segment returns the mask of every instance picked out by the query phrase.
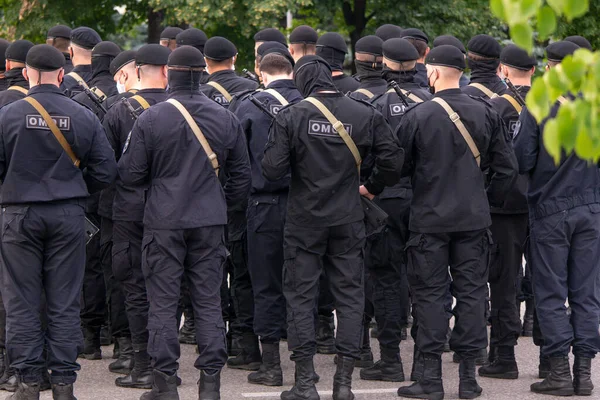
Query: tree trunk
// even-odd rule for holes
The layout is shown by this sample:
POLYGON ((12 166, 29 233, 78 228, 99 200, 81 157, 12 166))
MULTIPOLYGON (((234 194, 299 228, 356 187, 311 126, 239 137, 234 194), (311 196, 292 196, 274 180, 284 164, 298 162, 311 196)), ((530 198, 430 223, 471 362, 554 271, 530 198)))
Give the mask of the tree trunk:
POLYGON ((366 10, 367 0, 353 0, 353 6, 351 5, 350 0, 343 0, 342 7, 344 18, 347 25, 354 28, 350 32, 352 60, 351 68, 353 75, 356 71, 354 60, 355 60, 355 51, 354 51, 356 43, 361 37, 367 23, 371 16, 367 17, 366 14, 366 10))
POLYGON ((162 23, 164 19, 164 10, 155 11, 150 7, 148 10, 148 32, 147 43, 159 43, 160 39, 160 34, 163 28, 162 23))

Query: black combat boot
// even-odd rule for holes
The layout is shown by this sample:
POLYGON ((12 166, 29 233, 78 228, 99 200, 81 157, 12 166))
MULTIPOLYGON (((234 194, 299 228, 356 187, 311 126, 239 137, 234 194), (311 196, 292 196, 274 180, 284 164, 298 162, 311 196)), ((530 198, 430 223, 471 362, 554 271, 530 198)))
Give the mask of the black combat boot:
POLYGON ((4 373, 4 372, 8 366, 6 362, 6 349, 4 348, 0 348, 0 375, 1 377, 4 373))
MULTIPOLYGON (((367 322, 363 326, 363 338, 360 353, 360 359, 356 360, 355 365, 356 368, 368 368, 374 365, 374 359, 370 344, 369 331, 369 326, 367 322)), ((337 364, 338 355, 334 356, 334 364, 338 365, 337 364)))
POLYGON ((502 379, 518 379, 519 372, 515 357, 514 346, 499 346, 494 348, 497 350, 497 354, 494 360, 490 365, 481 367, 479 370, 479 375, 483 377, 502 379))
POLYGON ((574 389, 569 362, 568 356, 564 356, 560 357, 552 357, 549 359, 550 363, 550 374, 542 382, 538 382, 531 385, 531 391, 535 393, 558 396, 572 396, 574 393, 574 389))
POLYGON ((147 346, 138 346, 142 349, 134 351, 134 365, 132 371, 127 376, 116 378, 115 383, 117 387, 145 389, 152 389, 153 379, 152 369, 150 363, 150 358, 145 347, 147 346))
POLYGON ((152 390, 143 394, 140 398, 140 400, 179 400, 179 397, 177 387, 177 379, 176 375, 169 376, 157 370, 153 370, 153 383, 152 390))
POLYGON ((333 382, 333 391, 332 400, 354 400, 355 397, 351 390, 352 382, 352 375, 354 368, 355 360, 349 357, 338 355, 338 361, 336 371, 333 382))
POLYGON ((40 392, 46 391, 51 389, 50 375, 47 369, 43 369, 42 372, 42 380, 40 384, 40 392))
POLYGON ((521 336, 526 337, 533 337, 534 313, 534 299, 529 299, 525 301, 526 307, 523 322, 521 336))
POLYGON ((331 317, 319 315, 318 320, 316 335, 317 349, 317 353, 322 354, 335 354, 336 352, 334 330, 335 332, 335 324, 333 314, 331 317))
POLYGON ((281 400, 321 400, 315 386, 315 376, 316 374, 314 369, 313 358, 308 359, 300 360, 295 361, 295 384, 291 390, 283 392, 280 397, 281 400))
POLYGON ((181 329, 180 328, 178 339, 181 344, 187 344, 196 345, 195 327, 194 318, 193 312, 186 310, 185 314, 184 323, 181 329))
POLYGON ((380 348, 381 358, 382 359, 375 363, 372 367, 363 369, 360 372, 360 378, 364 380, 373 380, 395 382, 403 382, 405 379, 402 362, 399 351, 392 350, 380 348))
POLYGON ((444 399, 444 391, 442 377, 442 364, 440 356, 433 356, 423 355, 423 375, 421 380, 409 386, 398 388, 398 396, 407 398, 411 398, 433 400, 440 400, 444 399))
POLYGON ((215 372, 212 374, 208 374, 204 371, 201 371, 200 378, 198 382, 199 390, 199 400, 220 400, 220 371, 215 372))
POLYGON ((459 386, 459 399, 473 399, 481 396, 482 392, 482 388, 478 384, 476 379, 475 364, 475 360, 472 358, 468 358, 462 357, 459 367, 459 375, 460 379, 459 386))
POLYGON ((487 365, 488 361, 488 355, 487 348, 486 348, 479 350, 479 353, 475 359, 475 363, 478 367, 479 366, 487 365))
POLYGON ((420 380, 422 378, 424 365, 423 360, 423 355, 418 349, 416 345, 414 345, 413 358, 413 362, 412 367, 411 376, 410 380, 415 382, 420 380))
POLYGON ((36 383, 32 383, 26 384, 19 381, 18 380, 17 384, 16 391, 5 400, 40 400, 40 385, 36 383))
POLYGON ((548 377, 550 373, 550 360, 548 356, 543 356, 541 353, 541 348, 540 351, 538 370, 538 375, 539 379, 544 379, 548 377))
POLYGON ((241 349, 237 356, 228 359, 227 364, 229 368, 253 371, 258 371, 261 364, 261 356, 257 336, 252 332, 246 332, 242 334, 241 349))
POLYGON ((73 384, 53 384, 52 387, 53 400, 77 400, 74 395, 74 391, 73 384))
POLYGON ((452 328, 448 328, 446 336, 446 340, 444 344, 444 352, 451 352, 450 343, 451 336, 452 332, 452 328))
MULTIPOLYGON (((0 389, 5 390, 10 392, 14 392, 17 390, 18 380, 16 370, 10 367, 6 368, 4 373, 0 379, 0 389)), ((6 365, 9 365, 8 361, 6 365)))
POLYGON ((109 327, 105 325, 103 325, 100 329, 99 335, 99 339, 102 346, 108 346, 112 344, 113 340, 111 336, 109 331, 109 327))
POLYGON ((78 355, 80 358, 84 358, 88 360, 101 360, 102 356, 100 338, 100 329, 86 327, 83 332, 84 336, 84 347, 82 353, 78 355))
POLYGON ((574 379, 573 383, 575 394, 579 396, 591 396, 594 386, 591 379, 591 367, 592 359, 576 356, 573 367, 573 371, 574 379))
POLYGON ((268 386, 283 386, 283 376, 280 361, 279 341, 276 343, 262 343, 262 362, 258 371, 248 374, 248 383, 257 384, 268 386))
POLYGON ((120 352, 117 360, 109 364, 109 371, 113 373, 128 375, 132 371, 134 364, 134 353, 131 341, 131 338, 128 337, 116 338, 119 345, 120 352))

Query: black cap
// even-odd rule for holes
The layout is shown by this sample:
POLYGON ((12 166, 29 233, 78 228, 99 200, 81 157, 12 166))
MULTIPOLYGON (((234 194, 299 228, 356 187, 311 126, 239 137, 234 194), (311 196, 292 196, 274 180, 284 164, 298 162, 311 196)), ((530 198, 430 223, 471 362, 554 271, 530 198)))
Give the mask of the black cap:
POLYGON ((459 49, 454 46, 450 45, 440 45, 440 46, 433 48, 429 53, 426 58, 426 63, 431 65, 438 66, 442 66, 454 68, 463 71, 466 67, 464 55, 459 49))
POLYGON ((402 38, 409 39, 413 39, 421 41, 428 43, 429 39, 427 35, 422 31, 418 29, 414 28, 409 28, 402 30, 402 38))
POLYGON ((380 56, 384 53, 382 53, 383 40, 375 35, 368 35, 358 40, 355 45, 355 53, 365 53, 380 56))
POLYGON ((467 45, 468 51, 477 55, 484 57, 497 59, 500 55, 501 47, 497 40, 490 36, 484 34, 480 34, 475 36, 471 38, 467 45))
POLYGON ((203 55, 201 51, 196 48, 192 46, 182 46, 177 48, 169 55, 168 62, 168 67, 177 67, 198 68, 205 67, 206 63, 203 55))
POLYGON ((282 32, 275 28, 267 28, 257 32, 254 36, 254 42, 260 42, 275 41, 280 43, 284 45, 287 45, 286 37, 282 32))
POLYGON ((63 25, 56 25, 48 30, 47 34, 47 38, 61 38, 70 39, 72 31, 70 27, 63 25))
POLYGON ((413 61, 417 60, 420 58, 417 50, 413 44, 406 39, 398 38, 393 38, 388 40, 383 43, 383 56, 388 59, 395 62, 402 63, 400 62, 413 61))
POLYGON ((199 29, 195 28, 189 28, 183 31, 182 31, 176 36, 176 40, 177 46, 182 46, 186 45, 195 47, 202 52, 206 43, 208 38, 205 32, 199 29))
POLYGON ((534 67, 537 63, 535 58, 531 56, 524 50, 517 46, 513 44, 508 44, 502 51, 500 55, 500 59, 501 63, 507 66, 521 70, 527 71, 534 67))
POLYGON ((33 43, 27 40, 16 40, 6 49, 5 54, 5 59, 8 60, 22 63, 26 62, 27 53, 34 45, 33 43))
POLYGON ((216 36, 211 38, 206 42, 204 54, 206 58, 217 61, 221 61, 226 60, 233 57, 237 54, 237 49, 233 43, 227 39, 219 36, 216 36))
POLYGON ((133 50, 128 50, 120 53, 111 61, 109 68, 110 73, 114 76, 117 72, 121 70, 124 66, 134 61, 135 61, 136 54, 137 52, 133 50))
POLYGON ((98 33, 94 30, 88 27, 79 27, 71 31, 71 43, 83 48, 90 50, 94 48, 97 44, 101 42, 101 39, 98 33))
POLYGON ((584 48, 593 51, 592 45, 591 44, 585 37, 577 35, 573 36, 565 37, 564 41, 568 41, 577 44, 580 48, 584 48))
POLYGON ((54 71, 64 67, 65 63, 65 57, 61 52, 52 46, 44 44, 40 44, 32 47, 27 54, 26 61, 27 66, 42 72, 54 71))
POLYGON ((146 44, 140 48, 137 52, 135 57, 136 65, 156 65, 160 66, 167 65, 169 56, 171 51, 168 47, 162 46, 158 44, 146 44))
MULTIPOLYGON (((4 39, 0 39, 0 54, 5 54, 5 53, 7 49, 10 45, 10 42, 4 39)), ((4 62, 0 62, 0 71, 5 71, 5 64, 4 62)))
POLYGON ((294 60, 289 51, 287 47, 278 42, 274 42, 270 41, 271 42, 265 42, 260 45, 257 50, 257 54, 263 57, 267 55, 272 53, 279 54, 283 56, 289 61, 293 67, 295 64, 294 60))
POLYGON ((317 41, 317 47, 329 47, 346 54, 348 51, 345 39, 338 33, 334 32, 329 32, 322 35, 317 41))
POLYGON ((318 39, 318 34, 316 30, 309 26, 305 25, 302 25, 297 27, 291 32, 289 40, 290 44, 316 44, 318 39))
POLYGON ((92 57, 102 57, 100 56, 116 57, 121 51, 118 45, 112 42, 108 41, 102 41, 95 46, 92 51, 92 57))
POLYGON ((182 32, 183 32, 183 29, 176 27, 167 26, 161 33, 160 36, 160 40, 172 40, 176 39, 177 35, 182 32))
POLYGON ((560 62, 567 56, 573 54, 576 50, 580 48, 577 44, 569 41, 558 41, 553 43, 552 43, 546 47, 546 52, 548 61, 556 62, 560 62))
POLYGON ((442 35, 437 37, 436 37, 433 42, 433 47, 437 47, 443 45, 451 45, 457 48, 464 54, 466 54, 466 49, 464 45, 460 40, 455 37, 451 35, 442 35))
POLYGON ((375 35, 381 38, 384 42, 389 39, 394 38, 401 38, 403 34, 403 29, 398 26, 391 24, 385 24, 376 29, 375 35))

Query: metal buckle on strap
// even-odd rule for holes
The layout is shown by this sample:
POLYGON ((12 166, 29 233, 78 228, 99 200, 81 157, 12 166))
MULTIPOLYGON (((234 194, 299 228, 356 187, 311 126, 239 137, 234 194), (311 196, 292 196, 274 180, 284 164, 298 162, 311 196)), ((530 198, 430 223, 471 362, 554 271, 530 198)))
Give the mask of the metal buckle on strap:
POLYGON ((448 117, 450 118, 452 122, 455 122, 459 120, 460 118, 460 116, 455 112, 448 117))
POLYGON ((216 159, 217 157, 218 156, 214 153, 210 155, 209 154, 209 159, 212 160, 216 159))
POLYGON ((337 121, 333 124, 333 126, 336 131, 340 128, 343 128, 343 125, 339 120, 337 121))

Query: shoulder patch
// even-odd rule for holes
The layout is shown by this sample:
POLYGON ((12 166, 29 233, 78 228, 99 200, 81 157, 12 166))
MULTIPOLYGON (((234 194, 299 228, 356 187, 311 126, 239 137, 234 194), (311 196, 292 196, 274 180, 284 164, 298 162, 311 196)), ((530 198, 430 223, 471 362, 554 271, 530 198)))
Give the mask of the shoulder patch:
MULTIPOLYGON (((29 114, 25 116, 26 120, 26 129, 36 129, 51 130, 42 116, 37 114, 29 114)), ((51 119, 54 121, 58 128, 62 131, 69 131, 71 127, 71 120, 69 116, 61 116, 51 115, 51 119)))

